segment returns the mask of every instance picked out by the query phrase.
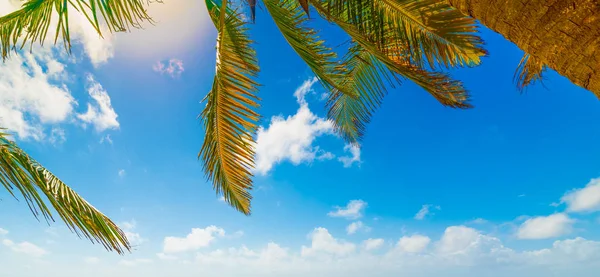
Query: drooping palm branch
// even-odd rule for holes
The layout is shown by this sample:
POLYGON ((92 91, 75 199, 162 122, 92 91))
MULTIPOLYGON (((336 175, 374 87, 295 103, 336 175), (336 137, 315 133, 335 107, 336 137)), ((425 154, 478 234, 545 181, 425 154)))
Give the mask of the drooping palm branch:
MULTIPOLYGON (((444 105, 459 108, 469 108, 467 93, 460 82, 435 69, 477 65, 486 53, 476 32, 474 20, 457 12, 443 0, 262 0, 286 40, 315 74, 330 93, 327 103, 329 117, 338 131, 348 142, 358 143, 373 113, 381 103, 386 92, 386 83, 391 84, 403 78, 413 81, 431 94, 444 105), (342 28, 353 41, 348 53, 339 59, 308 23, 309 4, 314 6, 320 16, 342 28)), ((259 115, 255 111, 258 104, 256 76, 259 70, 255 54, 240 12, 232 9, 228 0, 205 0, 212 20, 218 32, 216 72, 212 88, 205 98, 206 106, 201 114, 206 131, 203 144, 198 156, 203 160, 205 173, 212 182, 217 193, 222 193, 228 203, 245 214, 249 215, 254 161, 254 136, 259 115)), ((0 18, 0 36, 3 59, 8 57, 10 51, 20 49, 27 43, 44 42, 54 12, 58 15, 55 43, 60 35, 68 51, 70 47, 68 20, 69 5, 73 11, 83 13, 100 35, 102 21, 113 32, 139 27, 142 21, 152 22, 145 10, 143 0, 28 0, 20 10, 0 18)), ((247 2, 254 22, 257 0, 241 0, 247 2)))
POLYGON ((49 171, 28 155, 13 142, 7 138, 8 134, 4 132, 4 129, 0 128, 0 182, 13 197, 17 198, 16 192, 23 197, 36 218, 42 216, 46 220, 53 220, 52 213, 45 203, 44 198, 48 201, 61 218, 72 231, 87 238, 91 241, 102 244, 108 250, 113 250, 119 253, 130 250, 130 245, 124 233, 111 220, 96 209, 49 171))
POLYGON ((407 51, 412 63, 422 67, 427 63, 432 67, 439 65, 446 67, 479 65, 481 57, 488 53, 482 48, 483 42, 476 34, 476 21, 453 8, 444 0, 313 0, 309 0, 317 6, 325 7, 319 11, 329 18, 334 17, 357 27, 359 31, 368 33, 376 42, 383 43, 387 40, 401 42, 404 46, 402 50, 407 51))
POLYGON ((345 56, 342 63, 343 67, 347 69, 349 78, 344 78, 345 86, 349 86, 358 94, 357 98, 336 90, 331 91, 326 104, 328 112, 328 116, 334 123, 337 132, 344 137, 345 140, 352 143, 358 143, 365 132, 366 126, 369 122, 372 115, 382 102, 383 98, 387 93, 386 82, 389 86, 394 87, 395 82, 399 82, 398 75, 386 68, 385 65, 378 60, 360 45, 354 45, 345 56))
POLYGON ((252 170, 254 163, 253 135, 257 127, 256 123, 259 116, 254 110, 258 105, 257 88, 258 84, 253 80, 259 71, 255 53, 251 46, 252 41, 248 38, 246 24, 240 19, 239 14, 227 8, 227 0, 223 0, 223 6, 219 6, 211 0, 206 0, 210 16, 218 31, 216 71, 212 88, 206 97, 206 106, 201 115, 206 131, 203 144, 199 156, 204 162, 205 173, 213 182, 216 192, 223 195, 226 202, 245 214, 249 214, 251 196, 249 191, 252 187, 252 170))
POLYGON ((334 90, 357 97, 358 95, 350 88, 341 83, 348 73, 338 63, 336 53, 326 46, 324 41, 319 38, 317 31, 307 26, 308 19, 305 15, 305 11, 297 0, 263 0, 266 7, 284 37, 289 44, 309 67, 322 83, 327 90, 334 90))

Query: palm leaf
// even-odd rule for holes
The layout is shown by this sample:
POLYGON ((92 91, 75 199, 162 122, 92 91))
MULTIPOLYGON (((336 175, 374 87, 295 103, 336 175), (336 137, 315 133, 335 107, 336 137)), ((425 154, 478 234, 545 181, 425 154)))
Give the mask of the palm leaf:
POLYGON ((346 22, 342 18, 338 18, 327 12, 327 8, 318 0, 311 0, 313 5, 321 15, 332 21, 342 28, 352 39, 379 61, 386 66, 389 70, 406 78, 412 81, 427 91, 443 105, 456 108, 465 108, 472 107, 468 103, 468 94, 460 81, 454 80, 444 73, 428 71, 412 63, 409 56, 405 51, 396 49, 402 49, 404 45, 400 42, 387 40, 379 40, 366 30, 346 22))
POLYGON ((312 70, 322 83, 327 90, 335 89, 342 92, 357 97, 356 93, 348 88, 340 85, 340 82, 344 77, 347 72, 342 71, 335 60, 337 55, 330 48, 326 47, 324 41, 320 40, 315 30, 304 25, 308 19, 304 14, 303 9, 296 0, 264 0, 265 6, 269 12, 283 35, 290 45, 306 63, 312 70))
POLYGON ((43 216, 46 220, 53 220, 51 213, 39 193, 40 192, 44 195, 68 227, 78 235, 82 235, 91 241, 100 243, 108 250, 113 250, 121 254, 126 250, 130 251, 130 245, 124 233, 119 229, 117 225, 91 205, 54 175, 40 164, 29 156, 13 142, 7 139, 7 134, 0 129, 0 182, 9 192, 12 196, 16 197, 15 191, 19 192, 24 198, 35 217, 43 216))
POLYGON ((526 53, 521 60, 518 66, 514 76, 515 80, 517 84, 517 88, 522 91, 529 85, 542 80, 542 75, 546 68, 543 62, 526 53))
POLYGON ((3 60, 7 58, 12 50, 22 49, 28 42, 31 48, 36 41, 43 45, 55 14, 58 16, 54 41, 55 44, 61 36, 66 51, 70 51, 71 45, 69 30, 69 6, 78 12, 83 13, 101 36, 101 21, 105 24, 112 33, 141 27, 140 23, 144 21, 152 22, 145 9, 142 0, 30 0, 23 3, 22 8, 0 18, 0 46, 3 60))
POLYGON ((447 67, 479 65, 481 56, 486 55, 486 51, 482 48, 484 42, 476 35, 477 31, 474 19, 463 14, 449 5, 445 0, 311 0, 320 2, 327 7, 323 12, 329 17, 336 17, 355 26, 360 30, 368 33, 379 42, 386 40, 402 41, 407 46, 401 49, 408 52, 412 62, 421 67, 427 62, 433 69, 437 64, 447 67))
POLYGON ((245 214, 250 214, 250 191, 252 187, 251 170, 254 165, 254 134, 257 127, 256 122, 260 116, 254 111, 258 106, 256 93, 258 84, 254 80, 259 70, 255 53, 251 46, 252 41, 248 38, 247 29, 244 22, 239 19, 239 14, 227 8, 227 1, 223 0, 221 8, 211 0, 206 0, 210 15, 218 31, 216 72, 212 88, 206 97, 207 104, 201 115, 206 129, 204 141, 199 154, 203 161, 205 173, 212 182, 217 193, 222 193, 228 203, 245 214), (222 12, 224 6, 226 12, 222 12))
POLYGON ((343 66, 349 71, 345 82, 358 93, 358 97, 353 97, 335 90, 330 93, 327 103, 328 113, 328 118, 333 121, 336 131, 346 140, 353 143, 358 143, 363 135, 373 113, 380 105, 387 92, 385 85, 386 81, 392 86, 394 86, 393 79, 398 78, 385 67, 385 66, 368 52, 364 50, 361 46, 355 45, 350 50, 344 59, 343 66))

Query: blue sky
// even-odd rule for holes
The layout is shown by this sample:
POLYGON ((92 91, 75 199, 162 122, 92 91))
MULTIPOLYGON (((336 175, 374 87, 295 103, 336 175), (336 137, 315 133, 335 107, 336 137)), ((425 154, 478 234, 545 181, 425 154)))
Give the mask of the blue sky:
MULTIPOLYGON (((490 54, 479 67, 451 71, 453 76, 463 81, 472 94, 473 110, 445 109, 423 90, 408 82, 391 91, 375 115, 360 149, 347 147, 324 118, 323 90, 307 67, 286 44, 266 12, 259 9, 257 23, 251 26, 261 68, 260 76, 262 105, 252 217, 245 217, 222 202, 206 180, 196 156, 202 142, 203 129, 197 117, 204 105, 199 102, 210 88, 214 69, 215 33, 201 1, 175 0, 150 10, 159 24, 146 30, 98 39, 81 20, 73 20, 74 56, 66 57, 59 48, 49 48, 14 57, 0 66, 0 124, 11 129, 18 144, 126 230, 136 249, 123 257, 78 238, 59 222, 49 225, 35 220, 24 203, 13 199, 5 192, 0 192, 0 269, 4 276, 104 276, 305 276, 467 276, 504 276, 511 274, 534 276, 590 275, 600 267, 600 185, 597 159, 600 155, 599 103, 595 96, 549 70, 542 85, 536 84, 520 95, 512 77, 523 52, 490 30, 481 30, 490 54)), ((325 35, 335 46, 345 38, 319 20, 312 20, 317 27, 330 32, 325 35)), ((0 15, 12 10, 11 1, 0 5, 0 15)))

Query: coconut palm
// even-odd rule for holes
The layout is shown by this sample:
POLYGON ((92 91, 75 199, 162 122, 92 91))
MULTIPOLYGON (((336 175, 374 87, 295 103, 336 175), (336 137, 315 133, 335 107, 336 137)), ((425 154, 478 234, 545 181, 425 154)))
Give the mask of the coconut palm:
MULTIPOLYGON (((327 104, 328 117, 334 124, 336 131, 350 143, 358 144, 372 115, 387 93, 386 89, 406 79, 416 83, 446 107, 469 108, 468 94, 462 84, 440 71, 446 68, 478 65, 486 53, 482 48, 483 41, 476 34, 475 21, 452 7, 443 0, 263 0, 262 3, 289 44, 306 63, 329 92, 327 104), (321 39, 318 31, 309 25, 309 5, 322 18, 344 30, 349 36, 350 44, 341 57, 321 39)), ((233 207, 245 214, 250 214, 252 171, 254 164, 254 137, 259 116, 255 109, 259 106, 257 75, 259 71, 255 52, 247 32, 249 25, 237 2, 229 0, 205 0, 210 17, 218 32, 216 70, 212 87, 204 99, 206 106, 200 115, 205 127, 205 137, 198 156, 203 162, 205 173, 218 193, 233 207)), ((140 27, 143 22, 152 22, 143 0, 29 0, 24 2, 22 8, 0 18, 0 33, 2 57, 7 59, 13 51, 34 43, 44 43, 51 24, 55 30, 55 44, 60 40, 68 51, 71 47, 69 32, 69 12, 83 13, 101 36, 102 25, 106 25, 111 32, 118 32, 140 27)), ((114 248, 113 238, 126 245, 126 241, 121 232, 114 232, 112 238, 89 227, 88 232, 114 248)), ((66 219, 81 223, 79 206, 72 205, 70 209, 63 209, 66 219)), ((249 8, 251 21, 255 19, 257 0, 243 0, 249 8)), ((30 178, 20 183, 22 187, 37 185, 32 181, 48 182, 40 176, 34 180, 30 178)), ((17 170, 14 164, 2 164, 8 170, 17 170)), ((29 174, 48 171, 36 164, 38 169, 29 174)), ((95 220, 109 222, 107 218, 97 216, 95 220)), ((72 198, 63 197, 52 202, 66 201, 72 198)), ((87 226, 74 225, 80 229, 87 226)))

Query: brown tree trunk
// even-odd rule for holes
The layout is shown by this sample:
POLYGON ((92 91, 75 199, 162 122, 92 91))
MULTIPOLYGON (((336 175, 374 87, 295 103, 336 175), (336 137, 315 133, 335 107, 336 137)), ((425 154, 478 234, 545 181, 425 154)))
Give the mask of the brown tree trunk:
POLYGON ((560 74, 568 78, 574 83, 591 91, 600 97, 600 0, 448 0, 450 4, 464 13, 478 20, 484 25, 501 34, 523 50, 560 74))

